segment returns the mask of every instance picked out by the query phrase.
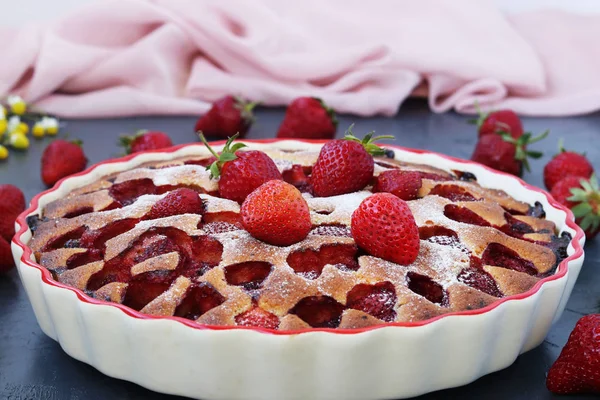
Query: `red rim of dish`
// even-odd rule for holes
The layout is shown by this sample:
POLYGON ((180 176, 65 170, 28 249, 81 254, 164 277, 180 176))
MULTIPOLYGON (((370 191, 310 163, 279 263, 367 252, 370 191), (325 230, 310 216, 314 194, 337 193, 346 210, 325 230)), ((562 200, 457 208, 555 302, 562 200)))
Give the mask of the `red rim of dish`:
MULTIPOLYGON (((427 325, 450 316, 470 316, 483 314, 492 310, 509 301, 525 299, 537 293, 545 283, 563 278, 568 270, 568 263, 583 256, 583 250, 580 241, 584 236, 584 232, 574 221, 574 217, 571 211, 559 203, 546 192, 541 189, 531 185, 519 178, 490 168, 474 162, 425 150, 408 148, 386 144, 384 146, 418 154, 431 154, 455 162, 466 165, 475 165, 497 175, 509 177, 515 179, 526 189, 543 194, 551 206, 566 213, 566 225, 577 233, 570 242, 574 248, 575 252, 560 263, 557 268, 555 274, 540 280, 528 291, 515 295, 505 297, 485 307, 479 309, 454 312, 443 314, 430 319, 414 322, 392 322, 361 328, 310 328, 299 330, 276 330, 256 327, 224 326, 201 324, 191 320, 173 316, 155 316, 144 314, 121 304, 96 299, 89 296, 79 289, 55 281, 48 270, 37 263, 31 261, 32 250, 20 240, 21 236, 29 229, 26 217, 38 208, 38 202, 41 197, 58 190, 64 181, 73 177, 86 175, 103 165, 119 163, 128 161, 143 154, 154 153, 162 153, 169 154, 188 146, 196 146, 200 143, 189 143, 168 148, 132 154, 121 158, 104 161, 94 165, 81 172, 62 179, 56 183, 54 187, 36 195, 31 201, 30 206, 18 216, 19 229, 12 241, 24 251, 19 261, 40 271, 42 280, 46 284, 74 292, 81 301, 90 304, 115 307, 131 317, 148 320, 171 320, 176 321, 194 329, 205 330, 248 330, 277 335, 294 335, 313 332, 325 332, 339 334, 356 334, 388 327, 417 327, 427 325)), ((261 144, 272 143, 287 140, 275 139, 251 140, 243 139, 244 142, 261 144)), ((292 141, 314 144, 323 144, 328 140, 302 140, 296 139, 292 141)), ((225 143, 225 141, 217 141, 211 143, 218 146, 225 143)))

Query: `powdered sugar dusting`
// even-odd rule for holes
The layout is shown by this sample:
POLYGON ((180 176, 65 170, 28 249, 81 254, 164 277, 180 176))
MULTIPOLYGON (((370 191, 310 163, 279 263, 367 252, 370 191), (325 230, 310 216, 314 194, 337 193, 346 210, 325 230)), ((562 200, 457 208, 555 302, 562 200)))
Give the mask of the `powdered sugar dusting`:
POLYGON ((360 204, 365 198, 369 197, 372 193, 368 191, 359 191, 353 193, 329 197, 315 198, 308 194, 303 194, 308 204, 311 211, 311 220, 314 225, 335 224, 350 225, 352 213, 357 209, 360 204), (315 211, 322 211, 323 210, 331 211, 328 215, 320 214, 315 211))
POLYGON ((225 212, 229 212, 240 213, 240 206, 237 202, 230 200, 213 196, 206 194, 200 194, 199 197, 204 200, 207 213, 225 212))
POLYGON ((189 164, 158 169, 140 168, 131 170, 120 174, 114 182, 118 184, 127 181, 147 178, 152 180, 155 186, 172 185, 192 185, 200 187, 207 191, 217 191, 219 182, 210 178, 210 173, 205 167, 197 165, 189 164))
MULTIPOLYGON (((374 284, 388 280, 394 286, 398 300, 395 309, 399 320, 418 320, 451 310, 452 306, 434 304, 407 286, 407 273, 412 272, 427 276, 445 289, 462 285, 456 277, 470 266, 470 255, 480 256, 489 242, 497 242, 511 248, 522 249, 524 254, 530 254, 536 267, 553 261, 551 250, 536 244, 510 237, 494 228, 473 225, 452 220, 444 215, 444 208, 447 204, 466 205, 433 195, 407 202, 418 226, 440 226, 456 232, 457 238, 450 236, 433 236, 421 241, 419 255, 411 265, 403 266, 357 252, 352 261, 352 255, 356 248, 350 233, 351 217, 362 201, 372 194, 369 187, 362 191, 326 198, 316 198, 307 193, 303 194, 309 206, 314 227, 308 237, 299 243, 285 247, 273 246, 258 240, 232 222, 214 222, 203 225, 201 215, 187 214, 140 222, 132 229, 107 241, 105 257, 106 262, 122 253, 135 240, 150 229, 158 227, 174 227, 194 237, 209 235, 223 245, 222 257, 218 265, 191 278, 178 277, 168 290, 148 304, 142 311, 158 315, 172 315, 191 284, 209 283, 225 300, 199 317, 198 322, 218 324, 235 324, 234 316, 257 305, 282 318, 290 318, 289 312, 301 299, 310 296, 328 296, 345 305, 348 292, 358 284, 374 284), (226 267, 251 261, 265 262, 272 266, 264 280, 251 288, 229 284, 225 275, 226 267), (327 250, 338 245, 349 250, 352 269, 342 264, 327 264, 321 269, 303 271, 290 257, 307 251, 306 260, 317 256, 325 245, 327 250), (359 268, 353 271, 357 259, 359 268)), ((191 185, 212 192, 218 190, 218 181, 212 180, 203 166, 189 164, 157 169, 144 167, 117 174, 116 183, 134 179, 150 178, 156 186, 173 185, 191 185)), ((113 221, 128 218, 142 218, 163 195, 142 195, 132 204, 119 209, 91 213, 68 219, 59 218, 41 225, 36 233, 61 229, 67 231, 85 225, 90 229, 98 229, 113 221)), ((284 171, 295 165, 312 166, 317 159, 318 151, 300 151, 290 152, 269 148, 266 153, 273 157, 279 170, 284 171)), ((171 252, 139 264, 133 270, 134 275, 160 270, 175 270, 179 264, 178 252, 171 252), (169 265, 161 266, 162 261, 168 261, 169 265)), ((207 213, 240 213, 239 203, 206 194, 200 194, 207 213)), ((92 270, 85 265, 68 271, 64 277, 83 287, 92 270)), ((487 210, 498 217, 502 211, 497 205, 487 210)), ((421 169, 417 165, 397 164, 403 169, 421 169)), ((474 183, 453 181, 458 185, 468 188, 474 183)), ((486 197, 497 199, 502 200, 502 194, 497 193, 486 197)), ((376 164, 376 174, 388 168, 376 164)), ((337 262, 322 250, 326 261, 337 262)), ((486 189, 477 188, 484 198, 486 189)), ((341 326, 346 326, 343 316, 341 326)), ((157 234, 154 238, 166 238, 157 234)))

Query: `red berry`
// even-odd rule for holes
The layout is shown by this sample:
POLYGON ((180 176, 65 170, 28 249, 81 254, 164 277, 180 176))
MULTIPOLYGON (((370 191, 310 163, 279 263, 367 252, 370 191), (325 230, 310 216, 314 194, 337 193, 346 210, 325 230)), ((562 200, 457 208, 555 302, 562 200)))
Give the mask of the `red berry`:
POLYGON ((404 171, 395 169, 382 172, 376 179, 373 188, 373 192, 384 192, 391 193, 403 200, 415 200, 418 196, 418 192, 422 185, 421 173, 414 171, 404 171))
POLYGON ((250 193, 264 183, 271 180, 281 180, 282 176, 274 162, 266 153, 259 151, 237 151, 246 146, 241 143, 232 144, 237 137, 237 135, 232 136, 227 142, 220 154, 216 153, 207 142, 203 134, 200 134, 201 139, 217 160, 208 168, 211 172, 211 177, 215 178, 220 177, 219 182, 219 193, 221 197, 242 203, 250 193))
POLYGON ((312 97, 301 97, 295 99, 288 107, 283 121, 277 133, 277 138, 295 138, 318 139, 332 139, 335 135, 337 127, 337 120, 334 111, 330 108, 320 99, 312 97))
POLYGON ((552 190, 553 186, 559 181, 564 178, 571 175, 588 179, 592 175, 594 170, 591 164, 584 155, 564 150, 554 157, 544 168, 544 184, 548 190, 552 190))
POLYGON ((373 285, 365 284, 357 284, 353 289, 348 292, 346 304, 348 308, 358 309, 374 316, 379 319, 389 322, 393 321, 396 316, 395 308, 397 300, 395 289, 392 283, 388 281, 384 281, 373 285))
POLYGON ((530 132, 525 133, 516 139, 505 133, 487 134, 480 137, 471 158, 473 160, 481 163, 497 170, 509 173, 518 176, 522 176, 523 167, 529 171, 529 166, 528 157, 535 158, 542 158, 543 152, 527 150, 527 145, 534 143, 543 139, 548 135, 549 131, 546 131, 534 138, 530 132))
POLYGON ((570 209, 574 207, 577 203, 568 201, 567 199, 572 196, 571 189, 576 188, 582 189, 580 182, 582 179, 581 177, 573 176, 567 176, 556 183, 553 187, 550 193, 558 202, 564 205, 570 209))
POLYGON ((272 245, 287 246, 298 242, 306 238, 312 226, 310 218, 310 212, 306 201, 298 189, 288 183, 278 180, 272 180, 262 185, 250 194, 243 203, 241 209, 242 223, 244 228, 254 237, 272 245))
POLYGON ((146 219, 153 219, 162 218, 175 215, 179 215, 188 213, 193 214, 203 214, 204 208, 201 200, 196 191, 188 188, 180 188, 168 193, 165 197, 164 197, 153 205, 146 217, 146 219))
POLYGON ((121 144, 126 150, 127 154, 135 153, 144 151, 153 150, 171 147, 173 144, 169 136, 163 132, 157 131, 147 131, 143 130, 133 136, 127 136, 121 137, 121 144))
POLYGON ((225 163, 223 166, 219 183, 219 192, 222 197, 242 203, 251 192, 264 183, 271 180, 282 180, 281 174, 272 159, 266 154, 260 151, 245 151, 236 153, 237 157, 235 160, 225 163))
POLYGON ((590 240, 596 236, 600 230, 600 192, 596 177, 593 175, 589 180, 587 179, 575 176, 568 176, 557 182, 553 187, 550 194, 560 203, 572 210, 576 218, 576 222, 585 232, 587 239, 590 240))
POLYGON ((13 259, 10 243, 0 236, 0 274, 8 271, 15 267, 14 258, 13 259))
POLYGON ((412 213, 406 202, 389 193, 376 193, 364 200, 352 215, 351 226, 351 232, 358 246, 362 248, 372 255, 402 265, 408 265, 414 262, 418 255, 420 246, 419 232, 412 213))
POLYGON ((578 321, 559 357, 549 370, 546 382, 547 388, 552 392, 558 394, 600 394, 600 314, 592 314, 583 317, 578 321))
POLYGON ((225 139, 234 135, 239 134, 240 137, 244 137, 254 121, 252 110, 256 105, 256 103, 250 103, 240 98, 232 96, 226 96, 213 103, 212 108, 196 122, 195 129, 196 133, 200 131, 207 136, 214 136, 225 139))
POLYGON ((513 138, 517 139, 523 135, 523 127, 520 119, 513 110, 499 110, 486 114, 481 112, 479 118, 477 121, 479 136, 501 132, 508 132, 513 138))
POLYGON ((80 145, 80 142, 71 142, 59 139, 52 142, 43 152, 41 160, 41 176, 43 181, 48 187, 52 186, 61 179, 68 176, 84 170, 87 164, 87 159, 80 145))
POLYGON ((394 138, 389 136, 372 137, 372 133, 367 134, 361 141, 353 135, 350 127, 345 138, 328 142, 322 147, 317 160, 313 168, 310 180, 314 195, 320 197, 327 197, 350 193, 361 190, 372 181, 374 169, 374 161, 372 155, 383 155, 384 151, 372 142, 382 138, 394 138))
POLYGON ((16 218, 25 208, 25 199, 23 193, 15 186, 9 184, 0 185, 0 236, 4 238, 6 241, 10 242, 15 233, 14 227, 16 218))
POLYGON ((310 186, 309 179, 306 174, 304 167, 298 164, 294 164, 291 169, 285 170, 282 174, 283 180, 295 186, 301 191, 308 191, 310 186))
POLYGON ((279 325, 279 318, 275 315, 259 307, 256 307, 236 316, 235 319, 237 325, 242 326, 257 327, 269 329, 276 329, 279 325))
POLYGON ((518 176, 522 176, 522 163, 515 158, 516 152, 516 148, 514 144, 504 141, 500 135, 493 134, 491 135, 485 135, 480 138, 471 157, 471 160, 481 163, 497 170, 509 173, 518 176))

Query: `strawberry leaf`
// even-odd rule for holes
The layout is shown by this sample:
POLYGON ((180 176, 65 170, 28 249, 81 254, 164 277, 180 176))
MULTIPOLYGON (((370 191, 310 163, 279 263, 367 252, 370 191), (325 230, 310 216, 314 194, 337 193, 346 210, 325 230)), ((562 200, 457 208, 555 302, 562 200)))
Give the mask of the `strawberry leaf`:
POLYGON ((228 139, 220 154, 219 154, 210 146, 202 132, 198 131, 197 133, 204 144, 210 152, 217 160, 210 165, 206 169, 210 171, 211 178, 215 179, 219 177, 222 168, 225 163, 237 159, 236 152, 242 148, 247 146, 243 143, 237 143, 233 144, 233 142, 239 135, 239 133, 229 138, 228 139))
POLYGON ((582 179, 581 178, 580 183, 581 185, 586 192, 593 192, 594 190, 592 186, 588 180, 582 179))
POLYGON ((211 174, 211 177, 214 178, 218 178, 220 175, 220 171, 217 162, 213 162, 208 168, 211 174))
POLYGON ((373 156, 384 156, 386 151, 373 142, 383 139, 395 139, 395 137, 391 135, 382 135, 374 137, 373 136, 375 132, 373 131, 366 134, 362 140, 356 137, 352 130, 355 124, 352 124, 347 130, 344 139, 354 141, 362 144, 367 152, 373 156))
POLYGON ((480 129, 483 124, 488 117, 490 113, 483 112, 480 108, 477 100, 475 100, 474 105, 474 107, 478 115, 478 118, 468 120, 468 123, 475 124, 477 127, 477 129, 480 129))
POLYGON ((593 233, 594 232, 600 227, 600 216, 597 216, 593 219, 592 224, 592 225, 590 229, 593 233))
POLYGON ((600 191, 600 187, 596 176, 595 173, 591 176, 589 181, 594 192, 595 191, 600 191))
POLYGON ((317 97, 312 98, 318 101, 320 101, 319 102, 330 118, 333 125, 337 128, 338 124, 339 120, 338 122, 337 116, 333 108, 327 106, 325 102, 321 99, 317 97))
POLYGON ((516 145, 518 144, 517 139, 514 139, 509 132, 503 131, 497 131, 496 134, 500 135, 505 142, 511 143, 516 145))
POLYGON ((247 147, 246 144, 242 143, 236 143, 231 147, 230 151, 233 153, 235 153, 236 152, 242 148, 247 147))
POLYGON ((225 162, 232 161, 236 159, 237 158, 235 154, 231 153, 222 153, 220 157, 220 161, 225 162))
POLYGON ((256 119, 253 113, 253 109, 260 103, 256 102, 249 102, 239 96, 234 97, 235 102, 234 107, 239 110, 242 117, 247 125, 254 123, 256 119))
POLYGON ((527 140, 525 144, 532 144, 540 141, 544 139, 549 135, 550 131, 548 129, 541 134, 532 138, 530 133, 529 136, 530 139, 527 140))
POLYGON ((594 215, 592 214, 586 214, 580 222, 579 224, 582 230, 588 230, 593 225, 594 215))
POLYGON ((564 139, 561 137, 558 142, 558 144, 559 154, 564 152, 566 151, 564 147, 564 139))
POLYGON ((543 152, 537 151, 526 151, 526 155, 529 157, 536 159, 538 159, 542 157, 543 156, 543 152))
POLYGON ((581 202, 583 203, 578 204, 571 209, 576 218, 581 218, 593 211, 592 207, 589 203, 585 202, 581 202))

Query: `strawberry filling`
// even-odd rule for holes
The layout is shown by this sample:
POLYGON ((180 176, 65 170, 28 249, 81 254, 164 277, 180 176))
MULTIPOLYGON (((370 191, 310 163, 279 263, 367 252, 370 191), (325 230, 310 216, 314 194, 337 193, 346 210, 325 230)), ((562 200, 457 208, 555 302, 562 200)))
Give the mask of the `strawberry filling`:
POLYGON ((477 201, 478 199, 476 198, 464 188, 459 186, 453 185, 437 185, 428 193, 432 195, 437 195, 448 199, 454 202, 471 201, 477 201))
POLYGON ((94 208, 90 206, 86 206, 84 207, 78 208, 65 214, 62 218, 73 218, 82 215, 90 213, 94 211, 94 208))
POLYGON ((504 297, 496 282, 492 277, 492 276, 482 269, 482 263, 480 259, 472 255, 470 267, 462 270, 457 277, 457 280, 473 288, 495 297, 504 297))
POLYGON ((271 272, 273 267, 272 265, 266 262, 252 261, 235 264, 225 267, 224 272, 226 281, 231 285, 242 286, 248 290, 254 290, 259 288, 271 272))
POLYGON ((482 256, 482 261, 483 265, 488 265, 501 267, 536 276, 538 272, 534 265, 531 261, 521 258, 518 253, 511 249, 498 243, 490 243, 486 248, 482 256))
POLYGON ((427 276, 410 271, 406 276, 407 286, 410 290, 432 302, 442 306, 448 306, 448 297, 446 292, 442 286, 427 276))
POLYGON ((306 297, 299 301, 288 313, 296 315, 305 322, 312 327, 335 328, 339 326, 342 314, 346 307, 329 296, 309 296, 311 297, 306 297))
POLYGON ((325 265, 329 264, 351 270, 358 270, 358 263, 356 258, 357 252, 356 246, 351 245, 333 244, 331 245, 323 245, 319 250, 305 249, 292 252, 287 258, 287 262, 290 266, 297 274, 302 276, 307 279, 315 279, 320 276, 325 265))
POLYGON ((365 284, 359 284, 355 286, 348 292, 346 305, 349 308, 360 310, 386 322, 390 322, 394 320, 396 316, 395 307, 397 300, 395 289, 391 282, 385 281, 373 285, 365 284))
POLYGON ((181 303, 176 309, 174 315, 188 319, 195 320, 212 309, 220 305, 226 300, 213 286, 205 282, 200 283, 195 283, 187 289, 186 295, 181 303))
POLYGON ((275 315, 259 307, 255 307, 235 317, 236 324, 239 326, 256 327, 268 329, 277 329, 280 323, 279 318, 275 315))
POLYGON ((491 224, 486 220, 467 208, 458 206, 453 204, 449 204, 444 207, 444 215, 449 218, 456 221, 473 225, 484 226, 491 226, 491 224))

